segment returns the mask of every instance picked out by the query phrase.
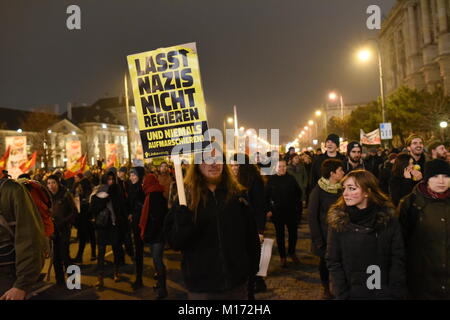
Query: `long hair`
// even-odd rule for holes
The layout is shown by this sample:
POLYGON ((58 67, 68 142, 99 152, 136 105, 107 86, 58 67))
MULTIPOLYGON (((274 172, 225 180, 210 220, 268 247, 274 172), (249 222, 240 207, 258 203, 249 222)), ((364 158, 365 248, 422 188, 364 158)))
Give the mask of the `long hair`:
MULTIPOLYGON (((237 177, 238 182, 247 189, 249 189, 255 181, 259 181, 262 183, 263 181, 259 169, 256 165, 250 163, 249 155, 245 154, 243 156, 245 161, 244 164, 239 164, 239 169, 237 177)), ((239 157, 239 155, 234 153, 233 158, 234 161, 238 161, 239 157)))
POLYGON ((403 177, 405 168, 407 168, 412 157, 410 154, 406 153, 400 153, 395 160, 395 161, 392 168, 392 172, 393 176, 398 177, 403 177))
MULTIPOLYGON (((379 187, 377 178, 370 172, 365 170, 355 170, 350 172, 340 181, 343 186, 345 181, 351 178, 355 181, 355 184, 361 188, 363 192, 367 193, 368 197, 368 206, 373 205, 381 207, 395 208, 394 207, 387 195, 384 194, 379 187)), ((331 207, 330 211, 333 209, 345 209, 346 205, 343 194, 333 206, 331 207)))
MULTIPOLYGON (((200 164, 192 164, 189 168, 186 175, 184 182, 187 188, 187 202, 188 208, 196 214, 198 207, 201 201, 205 206, 206 204, 208 189, 206 181, 200 170, 200 164)), ((224 162, 221 178, 219 185, 223 186, 227 192, 227 196, 226 201, 230 200, 234 196, 240 193, 244 190, 243 186, 239 184, 235 177, 233 175, 228 166, 224 162)))

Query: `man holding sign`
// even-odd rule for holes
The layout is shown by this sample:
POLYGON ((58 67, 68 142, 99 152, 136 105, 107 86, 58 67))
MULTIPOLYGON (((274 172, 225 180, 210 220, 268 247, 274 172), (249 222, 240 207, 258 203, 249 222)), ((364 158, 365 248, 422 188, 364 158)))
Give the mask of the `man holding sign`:
POLYGON ((247 299, 247 283, 249 276, 257 274, 259 265, 260 245, 255 221, 250 208, 244 196, 244 189, 233 177, 221 154, 205 160, 202 153, 210 143, 205 106, 195 43, 191 43, 128 56, 128 62, 132 83, 138 121, 145 158, 171 155, 175 166, 178 197, 165 221, 164 233, 173 249, 182 251, 182 270, 190 299, 247 299), (185 193, 179 153, 195 153, 195 164, 190 167, 185 180, 187 189, 185 193))

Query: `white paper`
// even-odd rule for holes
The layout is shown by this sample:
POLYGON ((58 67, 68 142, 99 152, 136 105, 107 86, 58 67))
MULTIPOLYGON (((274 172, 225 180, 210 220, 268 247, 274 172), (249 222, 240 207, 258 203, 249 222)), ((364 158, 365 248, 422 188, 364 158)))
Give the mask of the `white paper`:
POLYGON ((261 256, 259 268, 259 273, 258 271, 257 276, 266 277, 272 253, 272 249, 274 241, 273 239, 266 238, 265 237, 261 247, 261 256))

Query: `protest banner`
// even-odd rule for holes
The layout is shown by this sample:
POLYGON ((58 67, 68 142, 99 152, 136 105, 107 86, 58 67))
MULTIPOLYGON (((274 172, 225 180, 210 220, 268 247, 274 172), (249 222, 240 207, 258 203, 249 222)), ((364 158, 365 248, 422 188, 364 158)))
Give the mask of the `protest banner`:
POLYGON ((180 204, 185 204, 184 187, 179 154, 185 154, 204 151, 210 142, 207 133, 208 128, 205 103, 201 81, 196 45, 194 42, 130 55, 127 58, 132 85, 134 100, 144 155, 145 159, 164 156, 171 156, 174 162, 177 185, 180 204), (177 147, 177 152, 172 155, 173 147, 177 147))
POLYGON ((179 146, 183 153, 190 153, 204 150, 209 143, 208 138, 203 135, 208 130, 205 102, 201 83, 199 66, 195 43, 189 43, 127 56, 138 123, 143 148, 144 158, 164 156, 170 156, 174 146, 179 146))
POLYGON ((118 164, 117 145, 113 143, 106 143, 105 146, 106 164, 106 168, 117 166, 118 166, 118 164))
POLYGON ((81 141, 77 140, 73 140, 75 141, 67 141, 66 144, 66 155, 67 161, 66 166, 67 168, 71 168, 77 161, 81 156, 82 155, 81 148, 81 141))
POLYGON ((360 131, 360 143, 363 145, 379 145, 381 144, 380 131, 381 130, 377 129, 373 131, 368 133, 364 133, 364 132, 361 128, 360 131))
POLYGON ((12 136, 8 137, 5 137, 5 143, 6 147, 10 146, 10 152, 9 157, 7 163, 7 170, 14 180, 15 179, 24 172, 19 168, 22 164, 28 161, 26 146, 27 146, 26 141, 27 141, 26 136, 12 136))

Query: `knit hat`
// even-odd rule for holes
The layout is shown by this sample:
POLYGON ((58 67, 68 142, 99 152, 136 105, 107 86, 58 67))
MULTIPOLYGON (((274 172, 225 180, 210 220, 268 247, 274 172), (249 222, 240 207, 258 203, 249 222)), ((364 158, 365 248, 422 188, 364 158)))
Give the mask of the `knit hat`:
POLYGON ((325 141, 325 142, 330 141, 334 142, 338 148, 340 144, 340 140, 338 135, 333 133, 331 134, 329 134, 325 141))
POLYGON ((351 142, 347 145, 347 155, 349 155, 352 149, 356 147, 359 147, 361 150, 362 153, 362 147, 360 143, 355 141, 351 142))
POLYGON ((438 147, 442 145, 445 145, 444 142, 438 140, 434 140, 430 142, 427 149, 429 150, 427 151, 431 153, 432 150, 437 148, 438 147))
POLYGON ((117 169, 115 167, 112 167, 108 168, 108 169, 106 173, 113 173, 116 177, 117 175, 117 169))
POLYGON ((444 160, 439 159, 435 159, 431 161, 429 161, 425 164, 424 177, 424 181, 428 181, 431 177, 442 174, 442 175, 446 175, 450 177, 450 164, 444 160))

